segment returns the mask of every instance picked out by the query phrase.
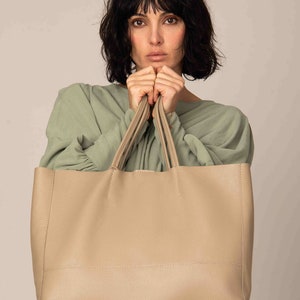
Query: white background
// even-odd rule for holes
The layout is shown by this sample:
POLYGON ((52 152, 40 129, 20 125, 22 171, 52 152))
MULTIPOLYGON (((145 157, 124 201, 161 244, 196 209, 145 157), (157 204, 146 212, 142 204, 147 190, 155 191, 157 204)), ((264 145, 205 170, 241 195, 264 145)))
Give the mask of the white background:
MULTIPOLYGON (((207 0, 211 9, 220 48, 225 55, 224 67, 206 82, 200 81, 187 84, 199 97, 238 106, 248 117, 252 126, 256 147, 252 170, 255 199, 255 233, 252 300, 300 300, 300 290, 299 191, 300 180, 299 163, 300 146, 299 137, 299 84, 299 20, 300 2, 296 0, 241 0, 237 1, 207 0)), ((46 144, 45 131, 47 122, 59 89, 75 82, 83 82, 93 84, 106 84, 104 66, 100 54, 100 42, 98 36, 99 21, 102 14, 102 2, 93 0, 63 0, 41 1, 33 0, 10 2, 1 0, 0 15, 0 76, 1 94, 0 127, 1 140, 0 223, 0 300, 35 299, 31 261, 29 227, 33 171, 44 151, 46 144)))

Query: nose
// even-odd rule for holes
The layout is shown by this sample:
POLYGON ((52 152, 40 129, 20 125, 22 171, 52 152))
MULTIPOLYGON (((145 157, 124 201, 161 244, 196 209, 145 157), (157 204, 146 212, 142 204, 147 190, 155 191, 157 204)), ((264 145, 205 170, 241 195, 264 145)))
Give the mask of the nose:
POLYGON ((151 28, 149 40, 150 44, 155 46, 159 45, 163 43, 163 38, 162 31, 160 27, 156 25, 152 25, 151 28))

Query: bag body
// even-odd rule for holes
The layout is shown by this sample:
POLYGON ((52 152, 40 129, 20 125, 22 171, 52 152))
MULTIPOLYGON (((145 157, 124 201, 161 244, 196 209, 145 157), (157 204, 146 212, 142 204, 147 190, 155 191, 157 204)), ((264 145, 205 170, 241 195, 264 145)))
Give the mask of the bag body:
POLYGON ((251 287, 251 274, 253 239, 253 202, 250 169, 249 164, 240 164, 198 167, 179 166, 167 130, 162 108, 158 106, 156 120, 159 124, 165 159, 169 168, 164 172, 143 171, 125 172, 119 168, 124 163, 134 136, 138 134, 135 129, 141 127, 147 115, 146 105, 132 122, 133 126, 128 129, 130 138, 126 135, 118 150, 111 168, 102 172, 84 172, 36 168, 35 172, 31 218, 31 240, 35 285, 38 300, 100 300, 142 300, 194 300, 198 299, 227 300, 249 299, 251 287))

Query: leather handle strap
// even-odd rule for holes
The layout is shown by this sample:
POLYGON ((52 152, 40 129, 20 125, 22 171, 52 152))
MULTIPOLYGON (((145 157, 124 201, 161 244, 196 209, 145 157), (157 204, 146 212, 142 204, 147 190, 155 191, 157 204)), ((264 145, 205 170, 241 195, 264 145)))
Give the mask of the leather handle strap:
POLYGON ((139 104, 138 108, 120 144, 112 161, 111 168, 118 169, 122 170, 126 161, 126 160, 135 140, 149 116, 150 111, 150 107, 147 101, 147 97, 144 96, 139 104))
POLYGON ((153 114, 156 121, 157 128, 162 148, 163 155, 165 162, 167 170, 171 169, 170 168, 179 166, 179 163, 176 150, 171 132, 167 118, 165 114, 161 98, 160 96, 156 103, 154 109, 153 114))
POLYGON ((138 123, 136 128, 133 132, 133 133, 125 150, 124 154, 123 154, 119 164, 120 167, 118 168, 122 169, 124 168, 126 161, 128 158, 132 149, 133 145, 136 140, 138 135, 142 129, 142 128, 146 122, 149 117, 150 111, 150 107, 147 101, 147 97, 144 97, 142 100, 141 106, 141 111, 142 111, 139 119, 139 123, 138 123))
MULTIPOLYGON (((111 165, 111 169, 117 169, 122 170, 124 166, 134 143, 138 135, 145 123, 149 117, 150 107, 147 101, 147 97, 145 95, 140 103, 136 112, 117 150, 111 165)), ((158 133, 162 148, 162 152, 166 167, 167 171, 168 170, 173 167, 179 166, 178 158, 166 115, 165 114, 161 98, 160 96, 154 107, 153 114, 156 121, 156 125, 158 133)))

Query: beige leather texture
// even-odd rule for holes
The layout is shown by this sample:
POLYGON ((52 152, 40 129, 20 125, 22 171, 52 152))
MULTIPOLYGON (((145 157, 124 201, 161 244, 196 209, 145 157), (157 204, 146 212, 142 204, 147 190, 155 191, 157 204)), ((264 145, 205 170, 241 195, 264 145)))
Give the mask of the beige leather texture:
POLYGON ((161 103, 155 106, 155 119, 160 129, 160 135, 165 162, 168 170, 164 172, 142 171, 126 172, 122 170, 130 144, 149 115, 149 108, 145 100, 141 105, 121 144, 110 169, 102 172, 85 172, 36 168, 33 193, 31 219, 31 244, 37 300, 126 300, 200 300, 245 300, 250 298, 253 237, 253 202, 250 171, 249 164, 191 167, 179 166, 175 149, 161 103))

